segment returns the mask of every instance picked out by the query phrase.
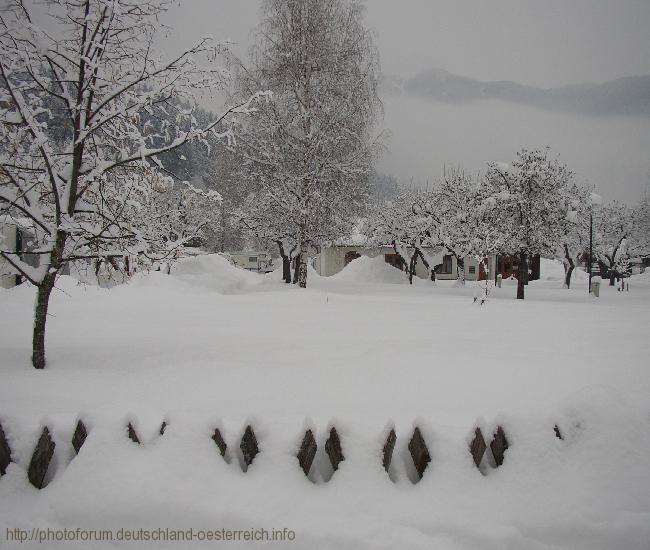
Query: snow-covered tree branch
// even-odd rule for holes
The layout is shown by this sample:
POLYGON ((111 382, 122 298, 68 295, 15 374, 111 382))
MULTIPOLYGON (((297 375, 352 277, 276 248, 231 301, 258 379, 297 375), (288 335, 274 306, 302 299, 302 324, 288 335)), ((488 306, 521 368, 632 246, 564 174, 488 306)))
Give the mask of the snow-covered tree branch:
MULTIPOLYGON (((263 5, 262 20, 248 66, 235 60, 239 96, 247 97, 255 90, 268 90, 272 93, 259 103, 256 114, 238 129, 238 144, 247 179, 253 183, 252 188, 268 213, 277 213, 282 227, 271 240, 281 240, 290 234, 298 253, 298 284, 303 288, 307 283, 307 263, 310 245, 317 245, 325 239, 338 237, 363 205, 377 145, 371 134, 379 103, 377 96, 378 58, 371 33, 363 25, 363 7, 358 0, 336 0, 329 2, 314 0, 270 0, 263 5)), ((273 221, 268 228, 279 225, 273 221)))
MULTIPOLYGON (((50 294, 61 271, 72 261, 128 254, 155 254, 154 244, 164 242, 167 253, 179 244, 152 235, 151 217, 138 218, 160 180, 151 164, 164 168, 157 157, 192 141, 207 142, 207 136, 228 137, 230 115, 250 112, 252 97, 247 97, 202 125, 195 119, 193 106, 179 110, 178 105, 193 105, 196 92, 222 87, 229 73, 213 63, 224 48, 207 36, 171 59, 158 58, 151 48, 159 17, 169 4, 161 0, 50 0, 44 3, 47 28, 36 25, 27 6, 19 0, 12 0, 0 13, 0 209, 0 214, 27 219, 34 242, 32 248, 40 260, 35 268, 10 250, 0 250, 0 254, 17 272, 38 287, 32 361, 36 369, 45 367, 44 335, 50 294), (143 122, 155 107, 169 115, 157 132, 143 122)), ((215 199, 196 193, 196 198, 215 199)), ((186 194, 197 191, 185 187, 186 194)))

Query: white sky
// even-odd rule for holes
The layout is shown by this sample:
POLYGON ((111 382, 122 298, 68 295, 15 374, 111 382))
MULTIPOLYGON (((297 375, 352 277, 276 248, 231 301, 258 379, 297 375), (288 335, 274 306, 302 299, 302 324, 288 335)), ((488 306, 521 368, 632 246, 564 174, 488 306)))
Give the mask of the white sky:
MULTIPOLYGON (((650 0, 367 0, 367 25, 375 30, 384 73, 408 77, 434 66, 480 80, 508 80, 544 87, 584 82, 600 82, 625 76, 650 74, 650 0)), ((425 181, 440 176, 443 165, 462 163, 470 170, 483 170, 487 161, 512 159, 517 149, 549 145, 582 178, 593 182, 605 196, 635 202, 648 180, 650 169, 650 120, 613 117, 595 119, 577 115, 559 115, 508 104, 483 102, 459 107, 412 99, 402 101, 386 98, 386 116, 382 126, 393 130, 389 151, 380 162, 379 170, 391 172, 403 180, 425 181)), ((236 42, 234 49, 240 56, 246 53, 252 30, 258 23, 259 0, 181 0, 164 21, 173 28, 169 37, 160 41, 160 49, 173 52, 206 34, 236 42)))
MULTIPOLYGON (((440 67, 455 73, 485 80, 511 80, 538 86, 553 86, 577 82, 600 81, 637 74, 650 74, 650 0, 366 0, 368 25, 375 30, 385 73, 407 76, 432 67, 440 67)), ((257 25, 259 0, 181 0, 166 18, 166 23, 175 28, 171 46, 178 47, 203 34, 212 34, 216 39, 229 38, 244 46, 248 43, 250 30, 257 25)))

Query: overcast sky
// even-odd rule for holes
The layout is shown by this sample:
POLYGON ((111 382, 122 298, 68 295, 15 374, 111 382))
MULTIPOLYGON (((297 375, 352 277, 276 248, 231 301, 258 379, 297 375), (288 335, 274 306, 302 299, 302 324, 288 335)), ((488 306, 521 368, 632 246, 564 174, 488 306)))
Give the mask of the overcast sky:
MULTIPOLYGON (((626 76, 650 74, 650 0, 367 0, 367 25, 375 30, 384 73, 408 77, 434 66, 480 80, 507 80, 544 87, 586 82, 600 82, 626 76)), ((489 160, 509 160, 520 147, 550 146, 583 178, 597 185, 606 197, 635 201, 647 182, 650 169, 650 119, 637 120, 614 117, 599 119, 576 115, 558 115, 520 106, 486 102, 457 107, 418 100, 386 98, 386 115, 382 125, 392 130, 390 149, 379 164, 379 169, 393 173, 403 180, 425 181, 439 176, 444 164, 462 163, 471 170, 481 170, 489 160)), ((259 2, 255 0, 182 0, 164 20, 172 29, 170 36, 160 42, 161 49, 174 51, 204 34, 234 41, 236 53, 244 54, 249 44, 252 30, 258 24, 259 2)))

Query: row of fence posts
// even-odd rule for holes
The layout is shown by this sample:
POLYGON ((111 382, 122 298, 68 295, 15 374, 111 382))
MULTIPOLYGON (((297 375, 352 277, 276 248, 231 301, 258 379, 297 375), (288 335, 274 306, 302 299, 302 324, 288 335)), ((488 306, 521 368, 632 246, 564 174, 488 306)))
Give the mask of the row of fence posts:
MULTIPOLYGON (((56 446, 46 425, 34 449, 27 472, 30 483, 38 489, 43 488, 48 468, 56 446)), ((425 471, 431 460, 430 453, 420 428, 416 426, 408 444, 408 449, 419 479, 423 477, 425 471)), ((305 433, 296 456, 298 463, 304 474, 308 476, 318 448, 312 429, 308 429, 305 433)), ((244 472, 251 465, 260 451, 255 433, 251 425, 247 425, 240 443, 244 472)), ((339 436, 335 427, 331 427, 324 447, 334 472, 345 458, 339 436)), ((504 428, 498 426, 489 445, 496 468, 503 464, 505 451, 510 447, 504 428)), ((469 450, 475 465, 479 469, 488 446, 480 428, 476 426, 469 450)), ((387 473, 390 467, 397 438, 395 431, 392 427, 382 448, 382 464, 387 473)), ((0 476, 4 476, 11 459, 11 451, 2 426, 0 423, 0 476)), ((89 434, 83 421, 79 419, 72 437, 72 445, 77 455, 85 442, 89 434)), ((227 444, 217 427, 211 437, 222 457, 226 458, 227 444)), ((140 438, 130 421, 126 427, 127 437, 136 444, 141 444, 140 438)), ((554 430, 556 438, 563 439, 559 428, 556 424, 554 430)), ((159 430, 159 436, 163 435, 168 424, 163 422, 159 430)))

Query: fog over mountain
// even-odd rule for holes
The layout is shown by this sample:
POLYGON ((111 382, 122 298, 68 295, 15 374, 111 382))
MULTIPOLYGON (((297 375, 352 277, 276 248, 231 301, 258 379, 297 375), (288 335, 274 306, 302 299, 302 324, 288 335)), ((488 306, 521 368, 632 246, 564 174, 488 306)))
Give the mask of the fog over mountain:
POLYGON ((385 78, 381 92, 385 113, 383 124, 391 133, 386 152, 379 161, 378 170, 396 175, 402 182, 423 185, 431 184, 442 175, 445 166, 461 165, 471 173, 484 172, 490 161, 511 161, 518 150, 547 147, 574 171, 579 181, 589 181, 607 200, 616 199, 635 204, 650 181, 650 77, 623 78, 602 84, 587 84, 546 89, 524 86, 511 82, 482 82, 438 70, 424 72, 412 78, 385 78))
POLYGON ((383 85, 387 93, 402 95, 406 94, 448 103, 457 103, 492 99, 516 103, 553 111, 574 113, 598 116, 607 115, 620 115, 650 117, 650 75, 626 77, 598 84, 588 83, 551 88, 542 88, 524 85, 510 81, 482 81, 454 74, 443 69, 435 68, 420 73, 410 78, 387 77, 383 85))
MULTIPOLYGON (((384 73, 401 76, 386 79, 381 94, 385 110, 384 120, 378 121, 376 131, 389 130, 392 135, 377 168, 407 182, 425 185, 441 176, 443 167, 461 163, 468 171, 484 171, 488 161, 511 161, 519 149, 549 146, 576 173, 576 177, 596 185, 605 198, 637 202, 647 183, 650 170, 650 77, 632 75, 650 75, 650 0, 455 0, 365 0, 367 21, 374 31, 384 73), (442 67, 449 72, 429 68, 442 67)), ((160 51, 171 52, 190 45, 196 37, 206 34, 233 40, 235 53, 244 57, 251 42, 251 31, 258 23, 260 0, 179 0, 163 20, 170 28, 161 34, 160 51)), ((216 94, 204 101, 205 106, 220 112, 224 100, 216 94)))

